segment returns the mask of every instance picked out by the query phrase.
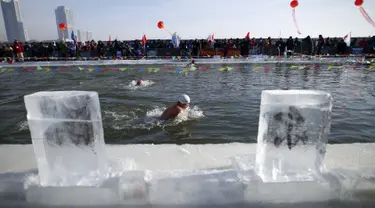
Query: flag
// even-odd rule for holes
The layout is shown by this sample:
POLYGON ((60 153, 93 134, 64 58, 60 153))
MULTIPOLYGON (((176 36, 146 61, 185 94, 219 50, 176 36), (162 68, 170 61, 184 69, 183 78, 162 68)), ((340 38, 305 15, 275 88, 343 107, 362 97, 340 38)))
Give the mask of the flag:
POLYGON ((145 35, 145 33, 142 38, 142 46, 146 46, 147 40, 147 39, 145 35))
POLYGON ((208 45, 209 43, 210 48, 213 48, 214 46, 214 41, 215 43, 214 38, 214 34, 210 34, 207 39, 208 45))
POLYGON ((109 35, 109 40, 108 44, 111 45, 112 45, 112 42, 111 35, 109 35))
POLYGON ((248 32, 245 38, 245 39, 249 40, 250 38, 250 32, 248 32))
POLYGON ((74 41, 76 41, 74 31, 72 31, 71 35, 71 39, 74 41))
POLYGON ((210 34, 207 39, 208 42, 214 42, 214 34, 210 34))
POLYGON ((177 34, 176 31, 172 36, 172 42, 174 46, 174 48, 178 48, 180 44, 180 38, 177 34))
POLYGON ((77 35, 76 37, 73 30, 71 34, 71 39, 73 40, 75 45, 77 45, 77 35))
POLYGON ((343 39, 344 39, 344 42, 348 45, 346 46, 350 47, 351 37, 351 31, 349 34, 345 35, 343 39))

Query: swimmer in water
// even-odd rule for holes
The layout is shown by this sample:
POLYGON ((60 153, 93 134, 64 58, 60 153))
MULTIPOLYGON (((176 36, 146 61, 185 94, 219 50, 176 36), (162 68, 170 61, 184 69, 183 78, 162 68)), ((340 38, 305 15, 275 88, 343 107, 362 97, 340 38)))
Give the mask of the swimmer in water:
POLYGON ((172 119, 176 117, 182 112, 189 107, 190 102, 190 98, 188 95, 184 94, 183 94, 178 97, 177 102, 176 104, 166 109, 162 114, 160 118, 162 120, 167 120, 172 119))
POLYGON ((195 65, 195 61, 193 60, 191 60, 193 61, 186 66, 191 67, 195 65))
POLYGON ((138 80, 136 84, 136 86, 140 86, 142 84, 142 80, 138 80))

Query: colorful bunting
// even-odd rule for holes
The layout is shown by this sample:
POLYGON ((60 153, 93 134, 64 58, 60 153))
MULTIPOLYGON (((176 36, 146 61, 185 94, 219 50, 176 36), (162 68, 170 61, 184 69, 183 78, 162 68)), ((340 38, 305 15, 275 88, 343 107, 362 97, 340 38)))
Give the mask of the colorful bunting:
POLYGON ((260 69, 262 67, 258 66, 253 68, 254 71, 260 69))
MULTIPOLYGON (((161 71, 169 71, 174 70, 178 74, 182 72, 187 76, 189 72, 208 70, 216 70, 224 72, 232 71, 235 68, 227 66, 222 67, 208 66, 194 66, 182 68, 178 67, 174 69, 172 67, 152 68, 153 67, 145 68, 124 68, 108 67, 100 68, 98 67, 94 68, 90 68, 82 66, 76 67, 44 67, 39 66, 35 67, 15 68, 10 68, 6 67, 0 68, 0 73, 11 72, 15 71, 24 72, 37 70, 36 71, 54 72, 58 70, 63 71, 68 71, 72 70, 77 69, 77 71, 99 72, 104 71, 119 71, 124 72, 128 70, 132 70, 137 69, 141 72, 155 73, 161 71)), ((279 68, 285 70, 289 69, 302 70, 307 70, 311 69, 316 70, 320 69, 323 70, 342 69, 365 70, 369 71, 371 70, 375 70, 375 64, 369 65, 346 65, 342 66, 334 65, 315 65, 310 64, 306 65, 285 65, 279 68)), ((264 69, 264 72, 269 72, 276 67, 264 66, 256 66, 246 65, 244 66, 236 66, 235 69, 238 70, 251 70, 255 71, 264 69)))
MULTIPOLYGON (((139 57, 130 56, 116 57, 109 56, 107 57, 66 57, 25 57, 24 60, 27 61, 89 61, 110 60, 139 60, 139 57)), ((327 58, 338 57, 347 57, 345 58, 361 57, 365 56, 370 58, 375 56, 372 54, 352 54, 346 55, 328 54, 325 56, 298 55, 288 56, 271 56, 267 55, 261 56, 266 60, 284 60, 300 58, 306 58, 319 61, 326 60, 327 58)), ((147 59, 161 60, 162 59, 171 59, 176 62, 181 61, 198 58, 209 58, 212 56, 202 56, 198 57, 194 56, 171 56, 173 57, 148 56, 147 59)), ((5 63, 14 64, 13 58, 9 57, 0 58, 0 63, 5 63)), ((237 59, 250 60, 250 58, 246 56, 234 55, 236 56, 230 56, 229 59, 237 59)), ((225 59, 222 56, 221 59, 225 59)), ((329 60, 333 62, 335 60, 329 60)), ((371 61, 374 62, 374 60, 371 61)))

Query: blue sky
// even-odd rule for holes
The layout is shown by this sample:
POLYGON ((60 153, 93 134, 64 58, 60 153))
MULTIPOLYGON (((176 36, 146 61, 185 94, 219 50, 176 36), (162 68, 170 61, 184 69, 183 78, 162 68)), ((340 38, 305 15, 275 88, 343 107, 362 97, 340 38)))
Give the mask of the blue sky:
MULTIPOLYGON (((168 33, 158 29, 156 25, 159 20, 164 21, 165 27, 172 32, 176 32, 183 38, 206 38, 209 33, 214 33, 216 38, 244 37, 247 32, 251 32, 251 36, 260 37, 278 37, 281 30, 282 37, 293 36, 303 37, 310 35, 314 37, 320 35, 341 37, 351 31, 353 36, 366 36, 375 35, 375 28, 365 21, 358 8, 354 6, 354 0, 300 0, 296 12, 298 22, 302 35, 297 35, 292 18, 292 10, 289 5, 291 0, 193 0, 186 1, 180 0, 20 0, 22 14, 25 27, 28 31, 30 39, 43 40, 57 39, 57 31, 54 10, 58 5, 63 5, 73 9, 76 27, 92 31, 95 39, 107 40, 110 33, 113 38, 126 39, 140 39, 144 32, 149 39, 154 38, 170 38, 168 33)), ((375 0, 365 0, 364 7, 369 15, 375 20, 375 0)), ((5 34, 4 24, 1 13, 0 28, 0 34, 5 34)))

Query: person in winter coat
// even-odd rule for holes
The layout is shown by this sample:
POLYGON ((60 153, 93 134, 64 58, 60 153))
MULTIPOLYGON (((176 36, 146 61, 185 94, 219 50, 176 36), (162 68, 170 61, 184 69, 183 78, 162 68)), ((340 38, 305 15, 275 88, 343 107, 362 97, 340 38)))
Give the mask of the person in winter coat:
POLYGON ((294 41, 291 35, 288 40, 286 42, 287 56, 291 56, 293 54, 295 47, 294 41))
POLYGON ((24 51, 24 47, 23 47, 22 43, 21 43, 17 40, 16 39, 13 45, 13 50, 15 54, 16 55, 18 60, 23 61, 24 59, 24 54, 23 56, 24 51))

